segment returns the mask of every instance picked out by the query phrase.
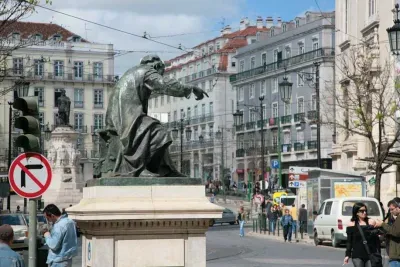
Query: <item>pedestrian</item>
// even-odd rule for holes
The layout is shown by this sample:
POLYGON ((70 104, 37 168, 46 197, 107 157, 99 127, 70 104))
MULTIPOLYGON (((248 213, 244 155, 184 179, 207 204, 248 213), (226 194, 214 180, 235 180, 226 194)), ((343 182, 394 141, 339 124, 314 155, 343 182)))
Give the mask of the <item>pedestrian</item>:
POLYGON ((368 213, 367 206, 363 203, 359 202, 354 204, 352 210, 352 217, 346 229, 347 237, 347 243, 344 261, 347 265, 351 257, 354 267, 382 267, 382 258, 380 254, 380 243, 377 229, 375 228, 376 222, 375 220, 368 218, 368 213))
POLYGON ((299 210, 299 225, 301 236, 302 238, 304 232, 307 232, 307 209, 305 208, 305 204, 302 204, 300 209, 299 210))
POLYGON ((272 232, 274 236, 275 234, 276 222, 278 219, 278 213, 275 207, 271 205, 270 210, 267 215, 269 224, 269 232, 272 232))
POLYGON ((72 259, 77 253, 77 240, 76 227, 74 222, 66 216, 68 215, 62 215, 58 207, 53 204, 48 204, 45 208, 43 212, 48 222, 53 225, 51 231, 44 229, 44 235, 46 244, 49 248, 49 252, 47 260, 47 264, 51 267, 72 267, 72 259))
MULTIPOLYGON (((397 216, 392 215, 389 208, 391 203, 391 201, 389 201, 387 205, 388 209, 388 212, 383 221, 385 222, 389 225, 393 225, 393 224, 395 221, 397 216)), ((387 255, 389 255, 389 247, 390 239, 386 234, 384 239, 385 241, 385 247, 387 255)), ((399 203, 400 203, 400 198, 397 197, 393 199, 399 203)))
POLYGON ((285 214, 282 216, 281 221, 280 221, 283 228, 284 240, 287 241, 291 242, 292 233, 292 229, 293 219, 291 215, 290 214, 288 209, 285 209, 285 214))
POLYGON ((24 262, 22 256, 17 253, 10 248, 13 242, 14 237, 14 233, 12 228, 9 224, 5 224, 0 226, 0 267, 25 267, 24 262))
POLYGON ((294 203, 293 202, 292 207, 290 210, 290 214, 292 217, 293 218, 292 231, 296 238, 297 227, 298 219, 298 213, 297 206, 296 208, 294 203))
POLYGON ((396 267, 400 266, 400 215, 400 199, 396 197, 389 202, 389 209, 392 216, 396 218, 392 225, 390 225, 380 220, 377 220, 375 227, 382 227, 382 230, 386 233, 386 237, 389 241, 389 267, 396 267))
POLYGON ((241 206, 239 211, 238 218, 240 229, 240 237, 244 237, 244 226, 246 219, 246 215, 244 209, 244 208, 245 207, 241 206))
POLYGON ((215 202, 215 196, 212 192, 210 199, 210 202, 213 203, 215 202))

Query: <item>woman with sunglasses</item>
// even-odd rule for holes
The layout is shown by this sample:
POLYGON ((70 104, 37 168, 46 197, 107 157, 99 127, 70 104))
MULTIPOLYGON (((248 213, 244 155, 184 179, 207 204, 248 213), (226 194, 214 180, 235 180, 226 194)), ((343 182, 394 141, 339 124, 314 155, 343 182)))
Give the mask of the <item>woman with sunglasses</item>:
POLYGON ((350 222, 346 229, 347 237, 347 241, 346 252, 344 260, 344 264, 348 264, 350 258, 352 258, 353 265, 356 267, 369 267, 380 266, 375 263, 371 262, 369 253, 368 253, 364 244, 362 235, 361 235, 359 226, 360 226, 366 240, 370 253, 376 253, 380 252, 380 243, 378 235, 379 231, 374 227, 376 223, 375 220, 368 218, 368 213, 367 206, 362 203, 355 203, 352 209, 352 217, 350 222))

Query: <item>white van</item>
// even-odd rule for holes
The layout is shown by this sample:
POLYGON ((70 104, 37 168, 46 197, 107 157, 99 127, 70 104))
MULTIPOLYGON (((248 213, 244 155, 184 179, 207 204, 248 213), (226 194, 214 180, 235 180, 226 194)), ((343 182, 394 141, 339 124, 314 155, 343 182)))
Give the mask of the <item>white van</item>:
POLYGON ((315 245, 320 245, 324 241, 331 241, 333 247, 338 247, 343 242, 347 240, 346 228, 349 223, 352 216, 352 208, 355 203, 359 202, 363 203, 367 206, 369 218, 378 219, 383 219, 384 214, 377 199, 366 197, 346 197, 342 198, 333 198, 325 200, 322 204, 318 212, 314 212, 315 218, 313 228, 314 226, 314 241, 315 245))

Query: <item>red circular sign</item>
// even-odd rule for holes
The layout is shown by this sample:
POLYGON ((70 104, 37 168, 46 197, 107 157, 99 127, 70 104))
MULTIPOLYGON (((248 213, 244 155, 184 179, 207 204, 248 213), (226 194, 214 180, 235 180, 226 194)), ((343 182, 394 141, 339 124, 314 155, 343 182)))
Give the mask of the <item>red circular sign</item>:
POLYGON ((10 167, 9 174, 9 182, 12 189, 20 196, 26 198, 36 198, 41 196, 49 187, 51 183, 52 176, 52 172, 50 164, 48 160, 42 154, 30 152, 19 155, 12 163, 10 167))

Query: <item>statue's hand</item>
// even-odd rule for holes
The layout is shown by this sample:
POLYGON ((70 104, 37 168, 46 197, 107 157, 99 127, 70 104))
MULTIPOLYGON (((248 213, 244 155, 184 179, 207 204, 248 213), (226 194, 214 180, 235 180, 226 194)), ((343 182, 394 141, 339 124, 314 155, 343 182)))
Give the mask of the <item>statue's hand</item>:
POLYGON ((193 91, 192 89, 193 94, 197 97, 194 99, 198 100, 202 100, 204 97, 204 95, 208 97, 209 97, 207 93, 205 91, 198 87, 193 87, 193 91))

